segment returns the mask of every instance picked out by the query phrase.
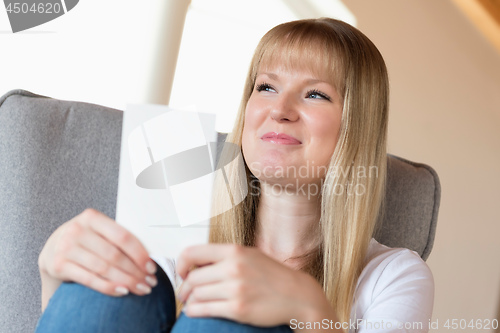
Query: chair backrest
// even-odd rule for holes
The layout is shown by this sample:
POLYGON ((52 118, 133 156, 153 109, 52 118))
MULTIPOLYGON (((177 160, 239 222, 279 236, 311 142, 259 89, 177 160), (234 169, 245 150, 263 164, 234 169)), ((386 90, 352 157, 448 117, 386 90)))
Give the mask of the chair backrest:
MULTIPOLYGON (((58 100, 38 95, 22 90, 13 90, 0 98, 0 298, 0 326, 6 332, 20 332, 33 331, 40 312, 40 282, 37 264, 38 256, 47 238, 57 227, 80 213, 87 207, 92 207, 114 218, 116 205, 122 121, 123 111, 86 103, 58 100)), ((440 195, 440 187, 438 177, 432 168, 389 155, 388 160, 388 181, 386 203, 380 229, 376 237, 381 243, 394 247, 406 247, 416 251, 426 260, 430 252, 434 239, 440 195)))
POLYGON ((379 228, 374 237, 381 243, 391 247, 403 247, 416 251, 425 261, 430 254, 434 241, 441 194, 441 189, 439 179, 434 169, 427 165, 413 162, 393 155, 388 155, 387 186, 385 200, 385 206, 379 218, 379 228))

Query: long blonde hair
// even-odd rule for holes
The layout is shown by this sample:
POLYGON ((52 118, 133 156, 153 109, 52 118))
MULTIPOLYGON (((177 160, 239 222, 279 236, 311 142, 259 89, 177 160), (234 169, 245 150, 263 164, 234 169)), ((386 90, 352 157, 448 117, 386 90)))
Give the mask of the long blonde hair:
MULTIPOLYGON (((316 73, 328 73, 332 83, 343 100, 342 120, 337 144, 329 165, 321 193, 320 246, 308 256, 309 260, 301 269, 311 274, 323 287, 326 296, 341 322, 349 320, 357 281, 364 266, 368 246, 373 234, 385 190, 386 168, 386 142, 389 86, 387 72, 383 58, 372 42, 357 29, 341 21, 326 18, 287 22, 275 27, 262 38, 256 49, 245 84, 243 96, 233 130, 225 140, 241 147, 246 105, 254 88, 257 72, 262 65, 278 64, 288 66, 306 66, 316 73), (370 176, 373 169, 377 172, 375 179, 370 176)), ((255 246, 256 213, 259 202, 258 188, 252 186, 243 201, 227 211, 212 218, 209 239, 210 243, 233 243, 248 246, 255 246)), ((217 178, 214 190, 214 209, 220 213, 235 195, 245 196, 243 188, 247 188, 254 177, 246 165, 244 169, 232 164, 225 167, 226 176, 217 178), (232 193, 232 198, 227 196, 228 187, 232 193)), ((230 161, 234 159, 234 150, 222 151, 223 160, 230 161)))

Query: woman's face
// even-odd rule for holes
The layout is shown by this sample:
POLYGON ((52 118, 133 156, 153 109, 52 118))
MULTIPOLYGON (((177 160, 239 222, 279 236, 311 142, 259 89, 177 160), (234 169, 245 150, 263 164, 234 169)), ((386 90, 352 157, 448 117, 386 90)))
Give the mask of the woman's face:
POLYGON ((342 108, 342 101, 335 88, 326 78, 320 77, 305 69, 291 69, 283 67, 268 67, 258 71, 254 88, 246 107, 242 144, 245 160, 251 172, 259 179, 270 183, 297 184, 318 183, 323 178, 336 145, 341 122, 342 108))

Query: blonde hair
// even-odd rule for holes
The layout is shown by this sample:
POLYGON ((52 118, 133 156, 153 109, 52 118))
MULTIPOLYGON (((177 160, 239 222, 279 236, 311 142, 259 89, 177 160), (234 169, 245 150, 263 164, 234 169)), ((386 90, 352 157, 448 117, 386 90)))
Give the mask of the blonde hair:
MULTIPOLYGON (((264 66, 280 65, 285 66, 305 66, 313 72, 323 75, 327 74, 343 101, 341 125, 337 144, 331 159, 321 192, 320 246, 304 258, 310 259, 301 269, 311 274, 322 285, 326 296, 341 322, 349 320, 356 284, 364 265, 368 246, 373 234, 385 190, 386 166, 386 141, 389 89, 387 71, 382 56, 372 42, 357 29, 341 21, 326 18, 287 22, 275 27, 262 38, 256 49, 245 84, 243 96, 233 131, 225 140, 241 147, 246 105, 254 88, 257 73, 264 66), (375 166, 378 172, 375 180, 359 174, 360 170, 375 166), (361 188, 365 189, 363 193, 352 193, 361 188)), ((210 243, 232 243, 248 246, 255 246, 255 223, 259 197, 258 188, 252 186, 243 201, 227 211, 212 218, 209 239, 210 243)), ((227 193, 228 187, 233 194, 244 196, 253 176, 245 163, 245 174, 241 175, 241 169, 234 163, 226 166, 226 178, 218 177, 214 189, 214 209, 219 212, 228 205, 227 193), (247 184, 241 184, 242 178, 247 184)), ((226 162, 235 159, 235 150, 222 151, 222 159, 226 162)))

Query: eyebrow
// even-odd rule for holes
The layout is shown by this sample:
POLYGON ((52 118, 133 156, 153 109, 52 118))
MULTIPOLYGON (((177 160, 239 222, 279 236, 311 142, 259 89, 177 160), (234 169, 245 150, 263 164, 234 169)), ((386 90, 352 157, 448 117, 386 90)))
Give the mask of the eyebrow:
POLYGON ((261 75, 265 75, 274 80, 277 80, 279 78, 277 74, 273 73, 269 73, 265 72, 263 73, 258 73, 257 76, 261 75))

